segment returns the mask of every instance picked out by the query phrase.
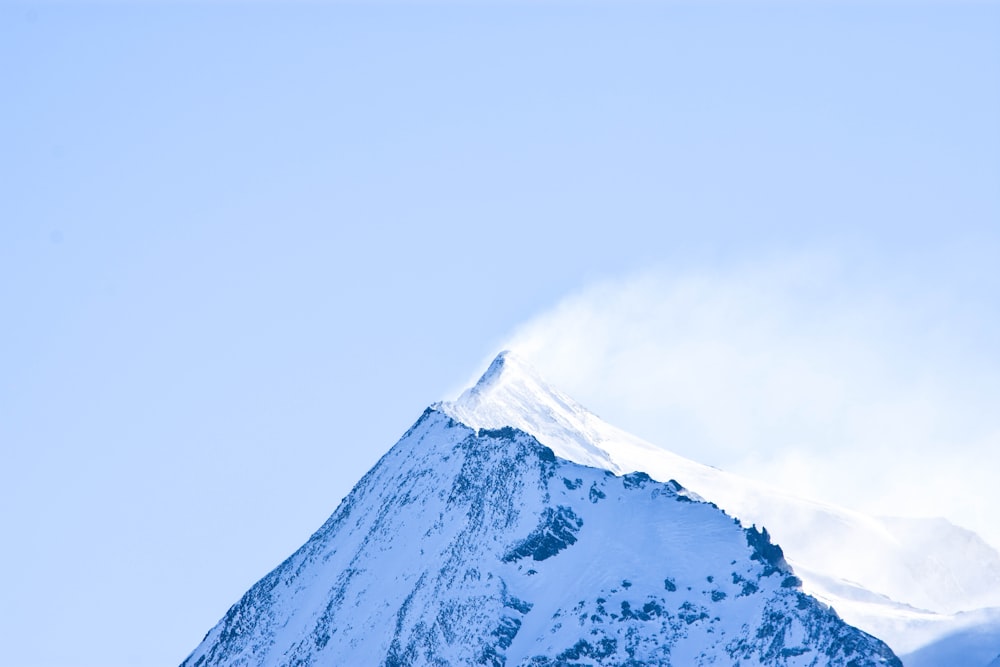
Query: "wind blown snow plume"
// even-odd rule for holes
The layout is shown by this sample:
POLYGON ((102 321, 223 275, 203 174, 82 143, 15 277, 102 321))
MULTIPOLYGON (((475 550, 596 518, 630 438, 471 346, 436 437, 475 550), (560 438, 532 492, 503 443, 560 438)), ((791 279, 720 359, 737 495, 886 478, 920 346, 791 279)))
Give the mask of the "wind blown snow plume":
POLYGON ((671 274, 661 271, 598 284, 571 296, 518 328, 506 343, 551 380, 614 423, 684 456, 774 484, 796 493, 877 514, 909 516, 942 516, 976 530, 994 545, 1000 545, 1000 527, 992 514, 1000 499, 993 471, 1000 469, 1000 360, 993 338, 974 317, 954 304, 961 300, 948 294, 914 293, 888 283, 880 293, 835 262, 815 257, 706 274, 671 274))

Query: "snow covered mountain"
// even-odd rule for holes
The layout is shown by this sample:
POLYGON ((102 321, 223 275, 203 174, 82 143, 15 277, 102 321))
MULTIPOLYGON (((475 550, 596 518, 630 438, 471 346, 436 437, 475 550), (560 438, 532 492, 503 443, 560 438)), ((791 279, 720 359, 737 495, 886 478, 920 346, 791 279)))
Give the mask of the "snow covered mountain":
POLYGON ((808 596, 766 531, 742 527, 713 504, 703 502, 667 477, 660 482, 641 472, 617 476, 629 464, 608 446, 606 425, 543 385, 508 356, 501 356, 477 386, 456 403, 433 405, 361 481, 307 543, 242 596, 184 663, 184 667, 227 665, 670 665, 865 666, 901 664, 884 643, 844 623, 831 609, 808 596), (489 419, 518 423, 482 424, 489 419))
POLYGON ((886 641, 908 665, 916 667, 985 666, 1000 649, 1000 554, 974 534, 942 519, 898 519, 874 517, 791 495, 760 483, 691 461, 648 443, 606 423, 557 390, 545 384, 521 359, 510 353, 500 353, 478 383, 456 400, 435 407, 473 428, 490 428, 509 425, 531 434, 562 458, 622 473, 642 471, 659 480, 676 479, 687 488, 718 505, 747 525, 766 526, 803 582, 806 592, 832 605, 846 621, 886 641))

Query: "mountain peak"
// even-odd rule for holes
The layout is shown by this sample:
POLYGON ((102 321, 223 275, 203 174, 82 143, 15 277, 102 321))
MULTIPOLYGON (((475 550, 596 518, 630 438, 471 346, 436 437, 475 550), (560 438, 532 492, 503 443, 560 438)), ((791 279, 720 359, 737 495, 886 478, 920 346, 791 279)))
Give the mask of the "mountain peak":
POLYGON ((492 385, 503 381, 503 376, 528 370, 527 364, 511 350, 502 350, 497 355, 475 385, 470 389, 477 389, 480 391, 488 390, 492 385))
POLYGON ((619 473, 624 472, 598 444, 602 442, 600 420, 576 402, 544 381, 529 363, 513 352, 506 350, 499 353, 475 385, 466 390, 454 401, 437 403, 433 406, 454 419, 475 429, 494 429, 511 426, 532 434, 562 457, 570 460, 619 473))
MULTIPOLYGON (((631 634, 625 623, 677 621, 681 636, 715 615, 692 607, 702 595, 723 606, 758 592, 760 579, 729 568, 740 560, 727 548, 718 553, 720 569, 709 575, 701 566, 719 544, 722 524, 732 532, 731 518, 716 515, 717 532, 695 521, 666 526, 662 505, 643 511, 618 506, 628 496, 674 508, 705 496, 746 525, 766 525, 783 549, 771 545, 765 532, 746 531, 752 561, 777 574, 785 571, 774 563, 785 553, 796 574, 775 579, 782 596, 804 591, 837 608, 844 618, 910 652, 926 645, 930 651, 965 627, 983 628, 983 636, 995 637, 994 600, 1000 599, 1000 565, 996 552, 938 523, 885 520, 801 499, 660 449, 605 422, 541 379, 529 363, 510 351, 502 351, 477 382, 454 401, 434 404, 362 481, 306 546, 250 591, 227 615, 186 664, 233 665, 238 655, 263 656, 288 627, 295 653, 363 647, 368 659, 346 661, 353 664, 409 665, 443 647, 481 647, 484 636, 494 654, 455 653, 455 663, 503 664, 502 654, 532 657, 530 664, 553 665, 583 657, 608 665, 631 634), (606 624, 605 609, 612 609, 612 621, 578 641, 576 617, 606 624), (667 556, 665 550, 693 540, 703 556, 667 556), (667 615, 662 591, 693 596, 667 615), (357 634, 354 628, 396 628, 396 637, 357 634), (643 564, 675 570, 639 582, 643 564), (552 606, 564 600, 545 591, 573 591, 574 609, 552 606), (576 597, 577 589, 594 592, 595 607, 576 597), (492 603, 496 614, 465 615, 492 603), (559 552, 559 566, 537 565, 559 552), (475 624, 483 619, 500 621, 495 628, 475 624), (677 586, 686 571, 693 586, 677 586), (623 559, 640 559, 624 573, 623 559), (566 612, 569 623, 548 623, 566 612), (582 530, 598 539, 576 538, 582 530), (593 640, 607 629, 615 635, 593 640)), ((744 651, 738 655, 757 664, 798 664, 798 652, 757 661, 744 651)), ((697 655, 673 653, 673 664, 704 662, 697 655)), ((985 664, 991 655, 950 660, 947 664, 985 664)), ((696 502, 700 513, 718 509, 696 502)), ((726 648, 741 645, 730 635, 726 648)))
POLYGON ((528 362, 511 350, 503 350, 497 354, 487 369, 475 384, 464 392, 457 402, 469 404, 477 398, 518 384, 520 393, 545 394, 553 393, 553 389, 546 384, 528 362))

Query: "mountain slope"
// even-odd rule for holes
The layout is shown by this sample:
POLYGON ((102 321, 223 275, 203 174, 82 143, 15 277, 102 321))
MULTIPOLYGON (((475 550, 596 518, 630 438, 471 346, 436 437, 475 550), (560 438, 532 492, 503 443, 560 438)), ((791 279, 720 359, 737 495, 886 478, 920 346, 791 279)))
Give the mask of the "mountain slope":
POLYGON ((876 665, 900 664, 883 643, 843 623, 833 612, 806 595, 766 533, 743 529, 713 505, 691 499, 677 483, 659 483, 640 473, 622 477, 560 459, 530 435, 510 427, 492 430, 471 428, 431 408, 354 488, 330 519, 299 550, 248 591, 184 662, 184 667, 224 665, 573 665, 876 665))
POLYGON ((794 496, 760 483, 688 460, 609 425, 554 388, 547 385, 517 356, 505 351, 496 358, 480 381, 455 401, 438 404, 436 408, 475 428, 491 428, 508 425, 527 431, 562 458, 622 473, 640 470, 659 480, 675 479, 694 492, 714 502, 747 525, 766 525, 785 552, 809 593, 834 606, 847 621, 886 640, 899 654, 912 653, 947 638, 969 622, 969 611, 1000 607, 1000 554, 974 534, 940 519, 924 520, 879 518, 794 496))
POLYGON ((926 667, 953 666, 986 667, 996 654, 998 638, 1000 638, 1000 609, 985 609, 953 615, 947 624, 942 624, 939 619, 934 619, 941 627, 941 632, 934 641, 905 656, 906 667, 926 667))

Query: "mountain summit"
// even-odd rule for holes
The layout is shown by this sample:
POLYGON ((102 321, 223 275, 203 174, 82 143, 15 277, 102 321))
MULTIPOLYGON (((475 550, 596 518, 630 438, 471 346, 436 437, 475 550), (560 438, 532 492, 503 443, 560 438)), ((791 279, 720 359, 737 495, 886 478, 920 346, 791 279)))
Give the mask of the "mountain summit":
POLYGON ((619 433, 543 382, 511 354, 502 354, 479 382, 456 402, 431 406, 362 480, 307 543, 242 596, 184 663, 184 667, 231 665, 569 665, 655 665, 868 666, 901 664, 884 643, 846 624, 832 610, 801 591, 800 582, 766 531, 742 527, 713 504, 701 501, 674 480, 656 481, 643 472, 616 475, 610 467, 622 465, 602 446, 619 433), (602 465, 582 465, 566 459, 567 452, 602 465), (550 445, 524 427, 543 433, 550 445))
POLYGON ((616 473, 623 472, 601 445, 606 442, 607 425, 572 399, 544 382, 531 366, 511 351, 503 351, 496 357, 476 384, 464 392, 456 401, 437 403, 432 407, 473 428, 497 428, 511 426, 532 434, 554 450, 560 457, 582 464, 606 469, 616 473))

